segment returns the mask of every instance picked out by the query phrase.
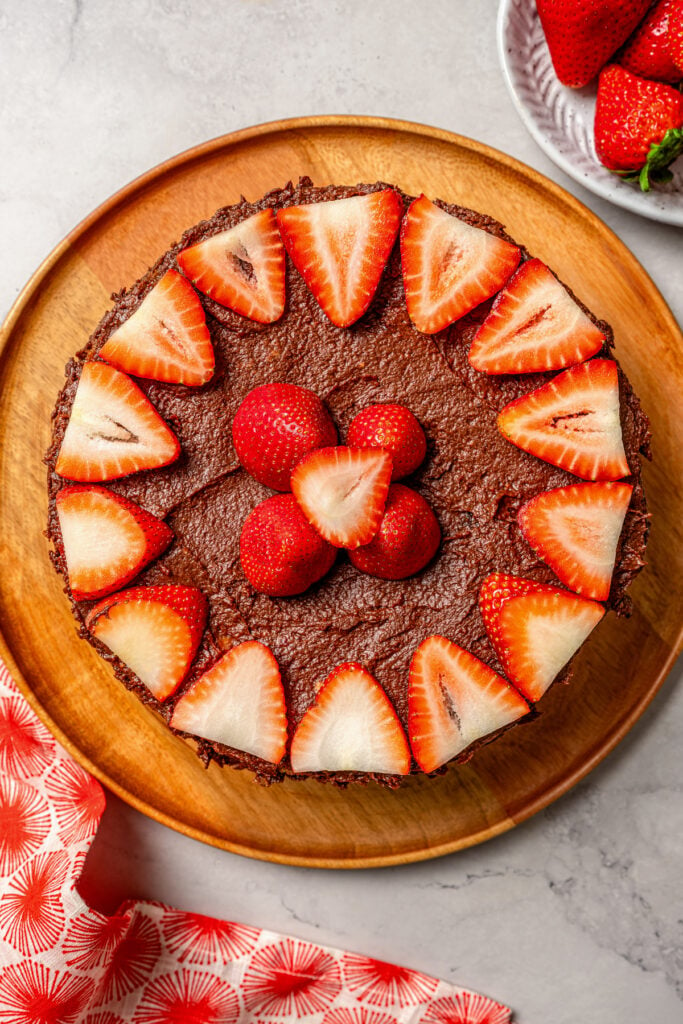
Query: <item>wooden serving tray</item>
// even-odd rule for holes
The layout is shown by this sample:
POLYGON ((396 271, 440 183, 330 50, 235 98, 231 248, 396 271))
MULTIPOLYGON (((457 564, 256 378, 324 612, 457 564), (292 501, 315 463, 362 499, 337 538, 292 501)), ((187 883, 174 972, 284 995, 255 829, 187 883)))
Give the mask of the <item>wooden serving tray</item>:
POLYGON ((195 148, 154 169, 108 200, 62 242, 33 276, 18 299, 0 335, 0 653, 39 716, 79 762, 126 801, 157 820, 202 841, 256 858, 317 867, 368 867, 420 860, 475 844, 513 827, 564 793, 604 757, 625 734, 657 691, 681 646, 683 595, 683 434, 679 405, 683 387, 683 337, 664 301, 635 258, 599 219, 562 189, 524 165, 471 140, 420 125, 371 118, 339 117, 284 121, 235 133, 195 148), (636 610, 628 622, 607 616, 580 655, 571 687, 556 687, 542 700, 540 720, 513 730, 465 764, 436 779, 413 778, 397 793, 372 785, 339 790, 310 781, 260 788, 247 773, 213 766, 206 772, 191 749, 120 685, 88 644, 78 639, 67 600, 48 559, 44 457, 50 434, 50 416, 68 357, 81 347, 110 303, 109 294, 134 281, 189 226, 244 194, 251 199, 304 173, 320 184, 382 180, 492 214, 536 255, 548 262, 594 311, 614 325, 618 355, 653 422, 655 462, 644 471, 652 518, 648 565, 632 589, 636 610))

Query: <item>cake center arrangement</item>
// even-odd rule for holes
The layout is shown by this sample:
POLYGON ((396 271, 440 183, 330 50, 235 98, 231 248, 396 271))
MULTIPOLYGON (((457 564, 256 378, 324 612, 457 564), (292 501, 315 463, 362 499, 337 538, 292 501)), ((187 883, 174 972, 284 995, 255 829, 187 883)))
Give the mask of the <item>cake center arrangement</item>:
POLYGON ((500 224, 481 214, 382 184, 317 188, 304 178, 251 204, 244 200, 192 228, 104 315, 85 351, 72 361, 55 411, 53 440, 48 456, 52 561, 63 576, 80 629, 120 678, 208 763, 250 769, 261 783, 311 777, 338 785, 373 780, 395 788, 411 775, 441 772, 522 721, 534 721, 550 685, 569 679, 572 657, 609 610, 629 614, 627 587, 642 564, 648 522, 640 478, 640 455, 647 452, 647 421, 612 352, 611 328, 585 308, 547 266, 509 238, 500 224))

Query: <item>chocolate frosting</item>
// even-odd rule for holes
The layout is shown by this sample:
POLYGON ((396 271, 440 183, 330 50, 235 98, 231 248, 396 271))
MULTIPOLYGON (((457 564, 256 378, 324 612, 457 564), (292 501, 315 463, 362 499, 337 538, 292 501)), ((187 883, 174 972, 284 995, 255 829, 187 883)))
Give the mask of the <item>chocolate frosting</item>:
MULTIPOLYGON (((408 669, 414 650, 428 635, 443 634, 501 672, 478 609, 478 591, 483 578, 492 571, 510 572, 543 582, 560 583, 522 537, 515 518, 521 504, 541 491, 577 482, 576 478, 516 448, 500 435, 495 416, 509 401, 536 388, 553 374, 487 376, 474 370, 466 358, 472 336, 491 306, 488 302, 434 337, 418 333, 407 316, 397 244, 367 314, 348 329, 332 325, 287 259, 287 304, 282 320, 269 326, 249 321, 201 295, 216 354, 216 376, 200 389, 143 380, 137 382, 180 439, 182 454, 171 466, 130 476, 106 485, 167 520, 177 536, 170 549, 140 575, 135 583, 177 582, 199 586, 210 599, 210 623, 189 677, 175 696, 162 706, 123 663, 88 633, 83 623, 91 603, 71 601, 82 634, 107 659, 122 682, 167 719, 178 696, 228 647, 252 637, 268 645, 279 663, 287 697, 290 735, 315 697, 316 688, 335 666, 348 660, 362 663, 385 688, 406 727, 408 669), (429 443, 425 463, 404 482, 418 490, 436 511, 443 539, 433 561, 415 577, 398 581, 382 580, 357 571, 341 551, 330 573, 300 597, 274 598, 255 592, 240 569, 239 540, 242 524, 253 507, 271 493, 241 469, 232 443, 231 424, 239 404, 255 385, 284 380, 312 389, 326 401, 343 440, 352 417, 371 403, 397 403, 407 406, 420 421, 429 443)), ((243 200, 190 229, 136 284, 118 294, 84 349, 66 367, 66 382, 55 407, 53 440, 47 455, 50 506, 48 530, 55 568, 66 577, 66 569, 54 496, 65 482, 53 471, 84 359, 94 356, 115 328, 128 318, 184 248, 231 226, 264 208, 330 200, 386 188, 385 184, 317 188, 306 178, 274 191, 255 204, 243 200)), ((625 375, 620 371, 621 421, 634 491, 620 541, 608 606, 621 616, 631 613, 627 587, 642 565, 648 525, 640 474, 640 455, 649 456, 649 424, 625 375)), ((251 769, 265 784, 292 773, 287 758, 277 767, 245 753, 201 740, 196 745, 201 759, 251 769)), ((485 215, 439 202, 450 213, 511 242, 501 225, 485 215)), ((317 777, 341 785, 374 777, 389 786, 399 785, 401 778, 350 773, 322 773, 317 777)), ((612 355, 612 330, 586 310, 607 338, 600 356, 612 355)), ((473 746, 458 761, 471 756, 473 746)))

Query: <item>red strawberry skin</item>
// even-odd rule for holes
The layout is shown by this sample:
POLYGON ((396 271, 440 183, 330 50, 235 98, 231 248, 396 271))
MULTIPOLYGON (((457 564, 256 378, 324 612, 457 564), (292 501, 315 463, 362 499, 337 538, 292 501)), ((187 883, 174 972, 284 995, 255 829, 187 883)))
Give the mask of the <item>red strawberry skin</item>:
POLYGON ((423 568, 432 559, 440 543, 441 533, 438 522, 431 507, 419 493, 401 483, 390 485, 384 513, 377 532, 371 542, 348 552, 349 558, 356 568, 371 575, 385 579, 396 580, 412 576, 423 568))
POLYGON ((650 10, 645 18, 617 55, 615 61, 637 76, 673 84, 679 82, 683 76, 683 71, 674 62, 669 51, 669 16, 677 7, 683 10, 680 0, 659 0, 650 10))
POLYGON ((308 389, 288 383, 272 383, 255 388, 243 400, 233 422, 233 440, 241 465, 259 482, 275 490, 289 491, 291 474, 294 467, 304 456, 314 449, 335 445, 337 441, 336 428, 326 407, 318 395, 308 389))
POLYGON ((638 179, 643 190, 648 191, 651 181, 665 181, 671 178, 668 166, 683 150, 683 95, 669 85, 640 78, 618 65, 609 65, 600 73, 595 114, 595 143, 597 155, 604 166, 626 178, 638 179))
POLYGON ((256 591, 272 596, 283 597, 301 594, 329 571, 336 558, 336 548, 327 542, 306 520, 293 495, 283 494, 272 496, 259 504, 245 520, 240 539, 240 560, 245 575, 256 591))
POLYGON ((595 77, 606 62, 629 36, 644 16, 652 0, 537 0, 537 8, 557 77, 565 85, 575 88, 583 87, 595 77))
POLYGON ((348 446, 363 448, 383 448, 391 454, 393 463, 391 482, 401 479, 414 471, 424 461, 427 445, 425 435, 418 421, 411 411, 404 406, 393 404, 377 404, 366 408, 356 415, 349 426, 347 441, 348 446))
POLYGON ((682 0, 675 0, 669 11, 668 29, 667 38, 667 49, 671 59, 683 77, 683 4, 682 0))
MULTIPOLYGON (((88 521, 93 522, 92 530, 105 531, 108 518, 113 518, 113 530, 131 530, 134 561, 127 551, 123 557, 113 561, 110 555, 110 545, 103 535, 100 561, 75 573, 68 565, 68 552, 65 551, 72 595, 75 601, 96 600, 126 585, 149 563, 165 550, 173 538, 173 532, 166 523, 126 498, 101 486, 76 484, 63 487, 57 494, 56 504, 64 539, 65 523, 70 517, 73 523, 77 517, 76 531, 88 533, 88 521)), ((74 541, 78 544, 80 539, 91 551, 94 537, 74 535, 74 541)))

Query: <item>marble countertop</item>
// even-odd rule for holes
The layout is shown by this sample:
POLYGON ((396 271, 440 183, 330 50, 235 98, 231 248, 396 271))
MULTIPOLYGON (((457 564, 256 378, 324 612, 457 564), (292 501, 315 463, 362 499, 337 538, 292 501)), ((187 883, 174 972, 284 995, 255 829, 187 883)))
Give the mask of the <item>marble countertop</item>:
MULTIPOLYGON (((396 0, 225 0, 132 0, 124 5, 105 0, 26 0, 0 7, 0 198, 4 239, 0 252, 0 310, 3 316, 36 266, 73 226, 111 193, 159 161, 206 139, 259 122, 294 116, 341 113, 382 115, 429 123, 489 143, 547 174, 593 209, 632 249, 683 323, 683 232, 640 218, 592 196, 555 167, 528 136, 505 90, 495 48, 496 0, 430 0, 425 4, 396 0)), ((683 1019, 683 757, 683 662, 679 662, 652 705, 616 751, 573 791, 514 831, 479 847, 422 864, 371 871, 318 871, 255 862, 214 849, 163 828, 110 795, 98 837, 86 863, 83 891, 100 909, 112 911, 124 897, 148 897, 194 911, 255 924, 415 967, 510 1003, 522 1024, 608 1024, 625 1021, 667 1024, 683 1019)))

